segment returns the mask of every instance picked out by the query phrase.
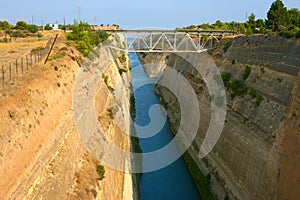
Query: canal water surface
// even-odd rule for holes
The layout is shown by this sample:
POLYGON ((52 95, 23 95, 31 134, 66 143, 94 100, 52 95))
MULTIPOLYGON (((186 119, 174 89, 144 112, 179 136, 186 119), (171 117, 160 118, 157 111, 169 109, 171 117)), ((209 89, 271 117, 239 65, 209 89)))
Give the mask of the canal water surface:
MULTIPOLYGON (((196 187, 184 161, 183 158, 179 158, 177 161, 166 167, 157 171, 145 173, 141 174, 140 184, 141 196, 142 200, 196 200, 201 199, 196 187)), ((149 110, 151 106, 159 104, 159 98, 154 91, 155 84, 148 84, 140 87, 136 90, 138 81, 149 79, 142 68, 138 56, 134 53, 130 53, 130 62, 132 70, 132 80, 134 91, 136 111, 135 123, 139 126, 147 126, 151 121, 149 115, 149 110)), ((140 145, 143 152, 150 152, 158 150, 170 142, 174 138, 169 128, 169 124, 165 123, 162 129, 155 136, 140 139, 140 145)), ((161 110, 155 113, 157 119, 165 120, 164 114, 161 110)), ((139 132, 137 128, 137 136, 144 134, 139 132)), ((145 166, 145 162, 143 162, 143 169, 145 166)))

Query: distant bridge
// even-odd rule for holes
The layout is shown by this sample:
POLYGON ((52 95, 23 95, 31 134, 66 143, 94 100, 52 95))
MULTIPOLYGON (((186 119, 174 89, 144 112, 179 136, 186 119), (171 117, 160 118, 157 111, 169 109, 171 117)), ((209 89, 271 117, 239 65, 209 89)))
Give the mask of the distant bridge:
POLYGON ((201 52, 209 50, 216 48, 221 38, 227 35, 235 35, 235 32, 229 31, 198 30, 186 30, 182 29, 176 30, 140 30, 136 29, 134 30, 110 30, 105 32, 110 34, 112 39, 111 48, 123 51, 130 52, 201 52), (125 41, 121 42, 120 35, 124 35, 125 41))

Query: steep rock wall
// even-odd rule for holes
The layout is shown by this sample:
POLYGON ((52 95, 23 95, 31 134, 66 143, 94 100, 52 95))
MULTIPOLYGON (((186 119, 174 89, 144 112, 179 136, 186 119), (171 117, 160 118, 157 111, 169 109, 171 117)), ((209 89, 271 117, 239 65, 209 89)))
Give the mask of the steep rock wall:
MULTIPOLYGON (((39 65, 31 72, 16 80, 13 86, 1 90, 0 105, 1 113, 0 118, 1 122, 0 129, 0 199, 118 199, 132 199, 133 195, 131 179, 131 175, 105 167, 105 177, 100 177, 96 170, 97 166, 101 164, 84 146, 80 140, 73 121, 72 101, 75 78, 80 68, 78 60, 81 55, 72 47, 65 44, 65 35, 60 35, 54 47, 53 55, 64 52, 63 58, 53 59, 45 65, 39 65)), ((117 107, 117 103, 111 100, 112 93, 101 79, 96 97, 96 106, 100 121, 110 127, 107 133, 112 141, 118 144, 128 152, 130 147, 130 141, 128 136, 119 137, 120 131, 108 115, 108 110, 113 105, 117 107)), ((125 84, 129 84, 131 80, 128 62, 122 63, 117 60, 113 63, 108 63, 106 74, 110 76, 108 83, 113 87, 114 82, 122 79, 125 84), (119 68, 128 69, 122 75, 118 72, 119 68)), ((128 103, 122 106, 129 108, 130 87, 129 86, 123 97, 128 103)), ((107 58, 99 57, 104 62, 107 58)))
MULTIPOLYGON (((282 147, 282 141, 285 135, 284 128, 289 115, 291 101, 297 80, 297 74, 300 68, 299 54, 300 50, 299 40, 287 40, 277 36, 255 36, 253 37, 240 37, 228 42, 210 53, 221 72, 231 73, 231 80, 242 79, 242 75, 247 65, 251 66, 251 73, 245 82, 248 88, 253 88, 263 99, 257 104, 256 99, 247 94, 230 98, 232 91, 227 90, 227 119, 221 137, 211 153, 203 160, 199 159, 198 154, 210 120, 210 98, 206 87, 201 77, 190 64, 178 56, 174 55, 151 54, 140 56, 141 60, 145 62, 153 59, 153 62, 164 63, 180 72, 190 83, 197 94, 201 113, 200 118, 200 126, 196 137, 192 145, 189 149, 189 152, 200 168, 204 171, 213 173, 218 183, 212 185, 219 198, 224 198, 225 194, 219 186, 221 184, 230 197, 240 199, 276 199, 278 183, 280 178, 282 147)), ((161 96, 161 101, 167 110, 172 130, 176 134, 180 120, 180 110, 178 102, 172 93, 168 89, 158 86, 157 91, 161 96)))

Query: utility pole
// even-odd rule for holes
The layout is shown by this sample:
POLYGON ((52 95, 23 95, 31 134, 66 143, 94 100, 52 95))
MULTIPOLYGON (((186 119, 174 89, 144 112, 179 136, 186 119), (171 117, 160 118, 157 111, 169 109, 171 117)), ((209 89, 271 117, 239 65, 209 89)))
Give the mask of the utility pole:
POLYGON ((80 11, 81 13, 80 9, 80 5, 78 8, 78 22, 79 24, 81 20, 80 17, 81 19, 80 15, 80 11))
POLYGON ((64 23, 64 32, 66 32, 66 25, 65 18, 63 19, 64 23))
POLYGON ((42 19, 42 31, 44 31, 44 21, 42 19))
POLYGON ((32 26, 33 24, 33 19, 34 17, 32 15, 32 26))
POLYGON ((7 39, 6 28, 6 21, 4 21, 4 30, 5 38, 5 42, 8 43, 7 39))

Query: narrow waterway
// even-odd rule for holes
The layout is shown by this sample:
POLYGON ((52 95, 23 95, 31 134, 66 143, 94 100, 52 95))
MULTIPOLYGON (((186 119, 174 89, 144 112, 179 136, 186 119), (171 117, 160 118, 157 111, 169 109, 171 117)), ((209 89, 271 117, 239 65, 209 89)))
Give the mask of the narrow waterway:
MULTIPOLYGON (((201 199, 195 185, 184 161, 183 158, 180 158, 170 165, 164 168, 154 172, 144 173, 141 175, 140 184, 141 196, 142 200, 196 200, 201 199)), ((159 104, 159 98, 155 95, 154 90, 155 84, 147 84, 137 89, 134 93, 135 98, 136 114, 135 123, 139 126, 147 126, 151 121, 149 115, 149 110, 151 106, 159 104)), ((151 152, 159 149, 170 142, 174 138, 169 128, 169 124, 166 122, 162 129, 156 135, 149 138, 140 139, 140 145, 143 152, 151 152)), ((135 89, 138 81, 149 79, 141 67, 136 70, 132 70, 132 81, 134 89, 135 89)), ((130 53, 130 60, 131 68, 133 69, 141 66, 138 56, 134 53, 130 53)), ((166 118, 161 110, 155 115, 156 120, 163 120, 166 118)), ((137 136, 143 135, 143 133, 139 133, 137 128, 137 136)), ((145 164, 143 161, 143 169, 145 164)))

